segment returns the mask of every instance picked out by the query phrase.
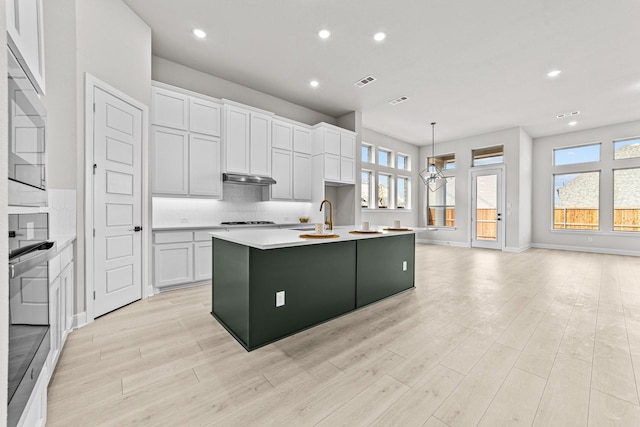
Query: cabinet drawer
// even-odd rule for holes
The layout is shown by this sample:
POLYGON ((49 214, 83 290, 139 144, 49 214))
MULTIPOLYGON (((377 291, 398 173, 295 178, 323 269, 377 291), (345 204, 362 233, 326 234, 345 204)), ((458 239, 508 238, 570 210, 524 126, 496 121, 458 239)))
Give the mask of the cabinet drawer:
POLYGON ((210 233, 211 232, 218 231, 220 230, 210 229, 212 230, 208 230, 196 231, 194 233, 194 241, 211 241, 212 237, 210 233))
POLYGON ((177 231, 175 232, 158 232, 154 233, 154 244, 174 243, 187 242, 192 242, 193 238, 193 232, 189 231, 177 231))

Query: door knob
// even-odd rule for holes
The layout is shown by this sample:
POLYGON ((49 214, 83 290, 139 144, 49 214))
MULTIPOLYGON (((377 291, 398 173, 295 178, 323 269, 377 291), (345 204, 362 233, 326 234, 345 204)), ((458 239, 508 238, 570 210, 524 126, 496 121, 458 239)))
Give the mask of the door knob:
POLYGON ((142 230, 142 227, 140 226, 135 226, 134 229, 130 230, 131 231, 138 232, 142 230))

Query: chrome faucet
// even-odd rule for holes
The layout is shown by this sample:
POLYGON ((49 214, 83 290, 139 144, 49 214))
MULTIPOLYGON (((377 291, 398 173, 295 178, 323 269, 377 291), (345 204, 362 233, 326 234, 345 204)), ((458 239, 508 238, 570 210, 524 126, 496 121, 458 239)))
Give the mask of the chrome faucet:
POLYGON ((333 210, 331 200, 330 202, 327 198, 321 202, 320 209, 318 210, 322 211, 323 206, 326 202, 329 206, 329 219, 327 222, 325 214, 325 224, 329 226, 328 227, 329 230, 333 230, 333 210))

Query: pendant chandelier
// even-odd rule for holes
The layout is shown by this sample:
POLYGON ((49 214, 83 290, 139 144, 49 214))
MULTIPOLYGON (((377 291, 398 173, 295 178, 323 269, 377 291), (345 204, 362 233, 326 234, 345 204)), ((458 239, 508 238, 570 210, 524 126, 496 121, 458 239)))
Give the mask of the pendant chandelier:
POLYGON ((418 174, 429 190, 434 192, 446 184, 447 180, 442 170, 437 165, 435 154, 435 137, 434 139, 436 121, 431 123, 432 131, 432 154, 428 161, 429 165, 418 174))

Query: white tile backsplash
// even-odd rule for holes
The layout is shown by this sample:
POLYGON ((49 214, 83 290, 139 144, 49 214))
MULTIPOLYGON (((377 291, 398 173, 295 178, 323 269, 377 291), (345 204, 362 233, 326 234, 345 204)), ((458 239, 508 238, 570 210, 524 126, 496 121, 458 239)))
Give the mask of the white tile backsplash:
POLYGON ((296 223, 301 216, 311 217, 311 221, 322 221, 322 216, 319 211, 319 206, 315 207, 311 203, 301 202, 262 201, 263 188, 257 186, 225 184, 224 189, 224 199, 220 200, 185 198, 176 198, 154 197, 152 201, 153 228, 166 227, 188 227, 215 226, 224 221, 244 221, 255 220, 272 221, 276 223, 296 223))
POLYGON ((54 240, 58 240, 58 236, 76 236, 76 190, 60 189, 53 189, 49 188, 47 192, 48 196, 49 226, 49 231, 50 239, 54 240))

